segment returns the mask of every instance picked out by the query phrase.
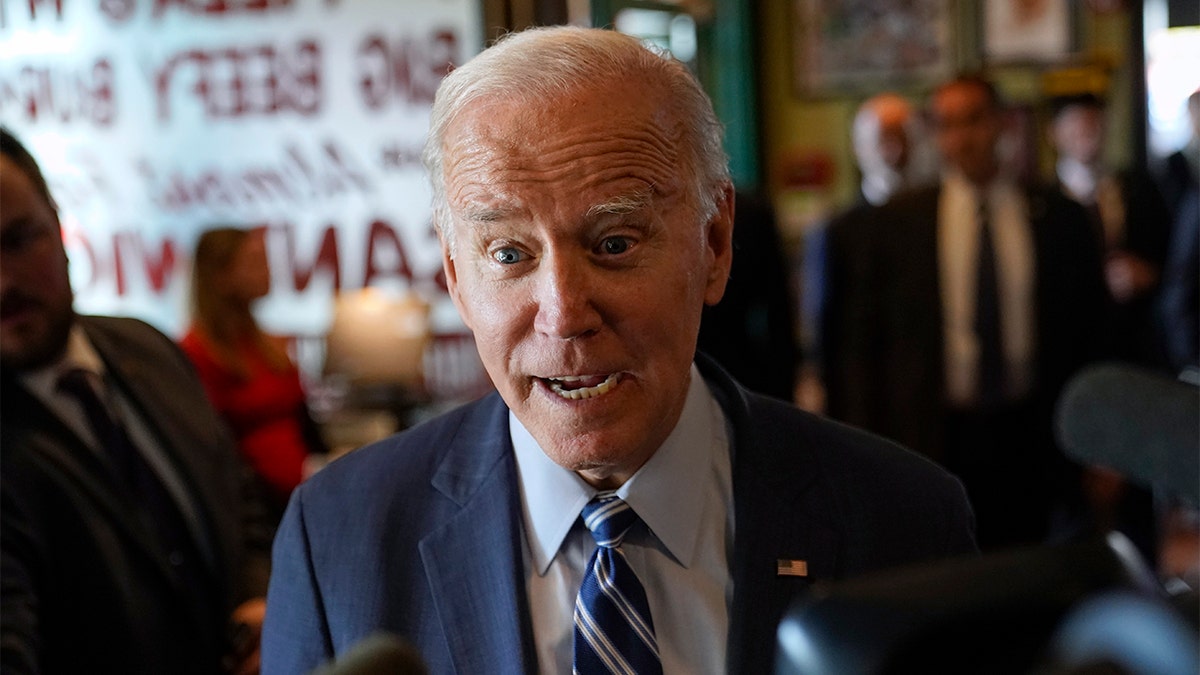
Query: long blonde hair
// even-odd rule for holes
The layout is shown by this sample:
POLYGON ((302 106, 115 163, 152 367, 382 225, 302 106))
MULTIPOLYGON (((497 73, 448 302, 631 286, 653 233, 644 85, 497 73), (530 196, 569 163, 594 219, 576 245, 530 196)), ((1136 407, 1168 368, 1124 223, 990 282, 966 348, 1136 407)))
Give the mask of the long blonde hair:
POLYGON ((249 343, 260 352, 271 369, 281 372, 292 367, 290 360, 281 345, 262 331, 252 313, 248 302, 237 301, 220 292, 218 279, 227 272, 236 254, 252 236, 259 236, 262 230, 250 230, 233 227, 217 227, 204 232, 197 241, 192 262, 191 295, 191 321, 194 330, 213 352, 218 362, 242 378, 249 377, 249 367, 239 348, 241 344, 249 343))

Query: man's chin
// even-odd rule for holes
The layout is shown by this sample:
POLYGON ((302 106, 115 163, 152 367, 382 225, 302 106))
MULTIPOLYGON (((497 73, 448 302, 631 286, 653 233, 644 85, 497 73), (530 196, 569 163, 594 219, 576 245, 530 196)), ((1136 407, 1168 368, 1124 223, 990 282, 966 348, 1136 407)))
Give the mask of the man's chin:
POLYGON ((65 325, 43 326, 39 330, 31 327, 24 330, 6 330, 0 333, 0 368, 7 370, 32 370, 49 365, 61 357, 66 348, 71 324, 68 320, 65 325))

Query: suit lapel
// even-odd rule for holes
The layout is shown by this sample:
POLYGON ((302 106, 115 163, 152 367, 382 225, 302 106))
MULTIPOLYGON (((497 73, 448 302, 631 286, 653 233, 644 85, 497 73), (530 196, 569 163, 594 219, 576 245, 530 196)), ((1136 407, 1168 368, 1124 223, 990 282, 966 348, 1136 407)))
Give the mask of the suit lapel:
POLYGON ((508 430, 507 409, 495 393, 461 426, 431 483, 461 508, 447 524, 422 540, 419 548, 455 668, 458 673, 501 672, 523 673, 534 670, 536 664, 525 584, 525 551, 515 463, 508 430))
POLYGON ((817 580, 833 578, 837 573, 839 543, 832 522, 833 517, 831 500, 823 499, 815 460, 805 458, 811 450, 801 432, 780 428, 770 423, 772 415, 747 397, 744 391, 708 359, 699 355, 696 360, 733 427, 735 535, 734 558, 731 571, 735 593, 730 618, 728 657, 730 672, 770 672, 774 654, 774 630, 790 602, 817 580), (779 561, 805 561, 807 576, 779 575, 779 561), (770 428, 770 436, 759 432, 770 428))
POLYGON ((96 504, 100 511, 108 515, 107 521, 137 548, 153 559, 155 564, 166 577, 173 577, 168 564, 157 552, 153 541, 140 525, 141 520, 128 496, 117 491, 111 470, 80 437, 13 378, 4 376, 3 395, 5 418, 19 422, 9 422, 4 431, 4 442, 17 444, 51 472, 72 485, 96 504))
MULTIPOLYGON (((185 517, 192 539, 201 555, 210 589, 224 597, 228 590, 222 585, 226 579, 217 571, 227 564, 229 552, 222 549, 223 540, 216 533, 220 527, 232 527, 229 522, 231 510, 221 501, 228 498, 211 492, 226 479, 213 473, 222 462, 205 461, 205 449, 212 450, 212 444, 205 441, 206 436, 220 433, 219 429, 200 429, 191 427, 192 419, 186 405, 180 403, 179 381, 171 377, 182 372, 155 360, 151 370, 142 351, 129 349, 135 338, 114 332, 113 326, 82 315, 79 319, 93 346, 104 361, 110 377, 133 406, 173 468, 199 521, 185 517)), ((144 552, 151 557, 176 590, 190 598, 192 593, 183 587, 184 582, 152 539, 142 535, 139 541, 144 552)))
MULTIPOLYGON (((507 426, 507 410, 496 394, 490 402, 480 406, 459 430, 432 484, 461 508, 442 528, 422 540, 419 548, 456 672, 532 672, 536 665, 524 578, 525 553, 516 473, 507 426)), ((811 450, 801 431, 761 425, 760 403, 750 401, 743 390, 707 358, 698 355, 697 362, 733 426, 735 528, 734 558, 731 572, 735 588, 730 620, 728 656, 731 672, 769 672, 773 661, 775 628, 789 604, 815 581, 834 578, 838 575, 840 542, 836 533, 833 502, 822 493, 815 460, 796 459, 796 454, 809 455, 811 450), (780 576, 776 568, 780 560, 805 560, 808 576, 780 576), (759 433, 761 428, 772 428, 771 436, 759 433)))
POLYGON ((189 523, 195 541, 211 565, 216 560, 215 539, 209 528, 211 519, 229 511, 221 502, 222 497, 208 488, 220 484, 220 478, 212 474, 213 467, 221 464, 206 460, 187 439, 197 442, 209 435, 221 433, 216 429, 192 429, 185 425, 183 406, 178 405, 180 383, 165 376, 173 371, 158 363, 151 372, 143 358, 118 344, 116 338, 89 321, 87 317, 80 317, 89 339, 104 361, 110 376, 120 388, 122 393, 138 411, 139 416, 174 467, 202 521, 189 523))

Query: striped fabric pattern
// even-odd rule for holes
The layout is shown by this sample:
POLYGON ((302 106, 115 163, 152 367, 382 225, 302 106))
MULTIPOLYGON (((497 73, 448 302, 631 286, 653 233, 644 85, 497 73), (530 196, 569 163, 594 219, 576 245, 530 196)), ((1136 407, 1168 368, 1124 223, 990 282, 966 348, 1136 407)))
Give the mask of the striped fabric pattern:
POLYGON ((626 675, 662 674, 662 669, 648 603, 643 586, 626 560, 620 546, 627 532, 639 519, 625 502, 611 493, 599 494, 583 508, 582 519, 597 542, 597 547, 589 562, 575 606, 574 671, 577 675, 611 674, 626 675))

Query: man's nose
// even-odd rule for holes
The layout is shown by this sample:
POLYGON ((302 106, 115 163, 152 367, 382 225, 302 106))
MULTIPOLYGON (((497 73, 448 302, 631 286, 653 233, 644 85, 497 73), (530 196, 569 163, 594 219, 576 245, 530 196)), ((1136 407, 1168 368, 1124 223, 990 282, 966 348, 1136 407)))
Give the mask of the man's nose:
POLYGON ((543 258, 538 270, 537 295, 537 313, 534 328, 540 333, 557 339, 573 339, 594 333, 601 326, 601 316, 594 303, 598 280, 596 271, 582 255, 575 259, 560 253, 551 253, 543 258))

